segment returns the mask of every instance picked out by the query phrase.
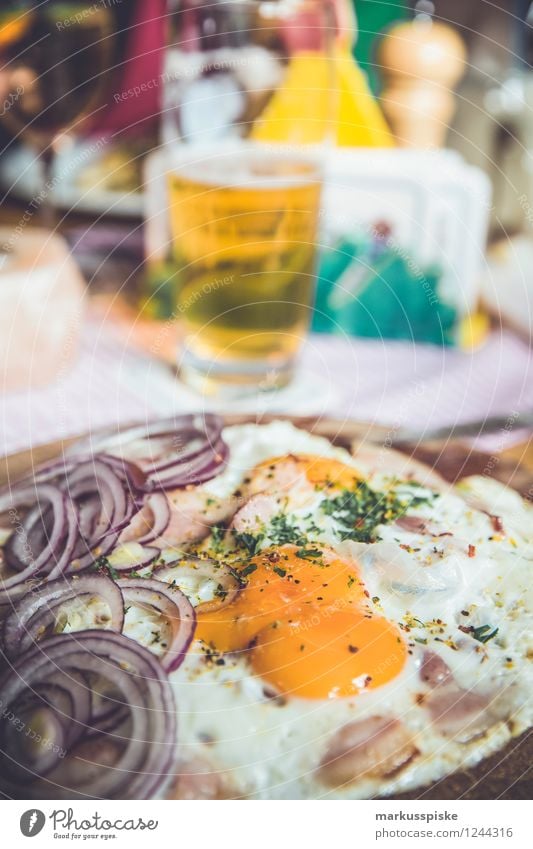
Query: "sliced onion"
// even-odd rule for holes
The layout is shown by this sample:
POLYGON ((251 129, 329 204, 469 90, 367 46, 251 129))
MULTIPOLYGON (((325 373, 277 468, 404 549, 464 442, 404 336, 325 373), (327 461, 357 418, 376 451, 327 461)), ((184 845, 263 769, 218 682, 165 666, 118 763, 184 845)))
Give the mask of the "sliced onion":
POLYGON ((52 798, 81 799, 85 798, 140 799, 153 798, 167 777, 176 753, 176 713, 172 690, 160 665, 150 652, 122 635, 104 631, 87 631, 77 634, 50 637, 25 654, 0 683, 4 709, 0 717, 0 789, 6 797, 19 799, 52 798), (48 752, 37 749, 30 757, 20 746, 14 754, 10 738, 20 736, 13 734, 13 721, 23 722, 27 728, 32 728, 33 718, 42 707, 41 697, 34 692, 35 683, 44 680, 54 681, 57 676, 77 675, 80 668, 85 675, 106 681, 119 695, 120 703, 128 709, 128 722, 110 735, 103 733, 91 738, 75 716, 66 717, 52 707, 48 706, 47 725, 57 730, 57 740, 62 729, 65 742, 71 728, 76 727, 76 736, 68 742, 56 762, 51 764, 48 752))
POLYGON ((77 598, 87 600, 91 597, 101 599, 109 606, 110 618, 106 626, 116 631, 122 631, 124 619, 124 610, 122 593, 113 580, 101 574, 87 574, 59 579, 45 584, 35 591, 27 593, 16 605, 4 623, 3 632, 3 649, 8 659, 16 658, 36 642, 47 636, 50 629, 55 625, 59 611, 66 604, 77 598))
POLYGON ((160 662, 168 673, 176 670, 181 664, 194 635, 196 619, 193 607, 188 599, 180 589, 158 580, 141 578, 143 579, 120 579, 119 584, 122 591, 125 603, 140 607, 147 607, 154 610, 167 621, 170 628, 171 636, 160 662))
POLYGON ((198 484, 213 477, 221 471, 227 459, 228 449, 221 436, 223 423, 217 415, 209 414, 184 415, 154 423, 135 427, 89 439, 75 445, 72 450, 77 453, 83 452, 106 457, 119 475, 143 492, 153 492, 163 489, 177 488, 191 484, 198 484))
POLYGON ((108 554, 113 548, 122 530, 131 520, 137 509, 129 492, 124 488, 124 484, 112 468, 105 462, 100 459, 94 459, 80 464, 63 479, 61 486, 70 499, 75 502, 83 519, 81 525, 82 534, 79 539, 71 569, 78 570, 90 565, 97 557, 108 554))
POLYGON ((219 439, 210 449, 209 453, 205 453, 182 464, 155 471, 146 476, 146 480, 142 488, 145 493, 161 489, 168 490, 201 484, 220 474, 226 464, 229 453, 229 448, 223 440, 219 439))
POLYGON ((0 603, 10 602, 24 591, 24 584, 27 580, 45 576, 49 579, 59 576, 66 568, 72 556, 77 538, 78 515, 75 507, 56 486, 48 484, 37 484, 33 486, 16 487, 12 492, 0 495, 0 514, 10 511, 13 530, 4 547, 6 563, 16 569, 17 574, 0 578, 0 603), (28 513, 19 516, 18 511, 28 509, 28 513))
POLYGON ((130 542, 116 547, 106 558, 107 563, 115 572, 125 573, 144 568, 159 556, 160 552, 158 548, 140 545, 138 542, 130 542))
POLYGON ((169 502, 164 492, 155 492, 144 497, 141 508, 121 534, 119 542, 123 543, 133 541, 142 544, 148 543, 163 535, 167 529, 171 518, 171 511, 169 502))
POLYGON ((233 572, 226 566, 210 559, 204 559, 191 555, 187 555, 182 558, 169 562, 157 567, 152 573, 152 577, 177 587, 184 591, 195 607, 201 605, 202 612, 213 611, 231 602, 237 594, 240 588, 240 582, 233 572))
POLYGON ((75 453, 88 449, 92 455, 101 453, 132 461, 145 472, 156 468, 165 467, 176 460, 189 458, 205 447, 205 441, 212 443, 217 441, 222 431, 223 422, 216 414, 187 414, 136 426, 117 431, 108 431, 77 443, 71 450, 75 453))

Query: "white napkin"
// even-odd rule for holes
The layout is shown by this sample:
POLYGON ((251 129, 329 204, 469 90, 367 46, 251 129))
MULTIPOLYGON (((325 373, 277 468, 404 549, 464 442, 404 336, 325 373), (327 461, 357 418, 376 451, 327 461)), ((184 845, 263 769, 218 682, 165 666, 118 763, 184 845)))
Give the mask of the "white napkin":
POLYGON ((22 220, 15 229, 0 228, 0 392, 20 390, 49 383, 66 372, 77 353, 85 287, 82 277, 62 238, 46 230, 27 227, 22 220))

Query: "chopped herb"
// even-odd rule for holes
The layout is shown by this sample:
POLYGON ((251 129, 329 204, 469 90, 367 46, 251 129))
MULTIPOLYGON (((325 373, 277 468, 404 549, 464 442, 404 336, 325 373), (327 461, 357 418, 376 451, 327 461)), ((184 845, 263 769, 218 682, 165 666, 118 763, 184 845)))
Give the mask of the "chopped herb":
POLYGON ((261 544, 264 538, 264 534, 254 535, 248 532, 244 532, 240 533, 234 533, 235 540, 239 546, 243 546, 251 557, 258 553, 261 544))
POLYGON ((482 643, 486 643, 490 640, 495 637, 499 630, 498 627, 491 631, 491 625, 483 625, 476 627, 472 628, 471 634, 476 640, 482 643))
POLYGON ((245 568, 240 571, 240 576, 242 577, 246 577, 251 574, 257 569, 257 565, 254 563, 249 563, 245 568))
POLYGON ((224 588, 222 584, 219 583, 214 593, 215 596, 220 599, 224 601, 228 594, 228 591, 224 588))
POLYGON ((427 645, 427 639, 425 638, 419 638, 415 637, 414 640, 415 642, 423 645, 427 645))
POLYGON ((281 513, 272 518, 268 531, 268 537, 274 545, 292 544, 302 546, 306 544, 306 539, 299 528, 291 522, 285 514, 281 513))
POLYGON ((307 533, 321 533, 321 529, 314 521, 311 512, 303 517, 303 521, 307 523, 306 526, 307 533))
MULTIPOLYGON (((374 491, 365 481, 358 481, 352 490, 345 489, 338 495, 330 499, 324 499, 320 505, 323 512, 333 518, 340 525, 339 534, 341 540, 352 540, 362 542, 373 542, 376 538, 376 529, 379 525, 392 522, 404 514, 413 503, 413 499, 405 500, 398 498, 393 491, 385 492, 374 491)), ((420 499, 425 503, 428 499, 420 499)))
POLYGON ((286 570, 276 566, 274 568, 273 566, 273 571, 281 577, 285 577, 287 573, 287 571, 286 570))
POLYGON ((216 551, 219 550, 225 536, 226 530, 223 526, 219 525, 213 525, 211 529, 211 535, 210 540, 212 549, 216 551))
POLYGON ((108 559, 104 556, 99 556, 94 562, 90 568, 91 571, 101 572, 106 573, 114 580, 120 579, 120 572, 118 571, 110 564, 108 559))
POLYGON ((323 553, 320 549, 311 549, 301 548, 296 551, 296 557, 303 559, 313 559, 321 557, 323 553))

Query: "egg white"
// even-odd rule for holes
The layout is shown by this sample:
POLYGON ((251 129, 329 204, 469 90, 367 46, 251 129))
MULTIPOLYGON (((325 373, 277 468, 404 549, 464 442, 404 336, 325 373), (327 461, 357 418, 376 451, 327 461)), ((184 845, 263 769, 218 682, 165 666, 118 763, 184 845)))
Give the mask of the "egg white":
MULTIPOLYGON (((359 798, 397 793, 430 783, 457 769, 469 767, 533 724, 533 711, 527 697, 531 690, 532 622, 529 571, 533 557, 532 511, 518 496, 496 482, 474 477, 455 487, 442 483, 440 494, 412 511, 449 535, 432 537, 390 525, 380 527, 381 541, 371 544, 340 542, 332 519, 319 510, 321 496, 290 513, 296 524, 308 514, 320 529, 315 538, 333 547, 344 560, 356 562, 380 613, 402 627, 411 652, 401 673, 390 683, 352 698, 325 700, 276 698, 263 681, 252 673, 245 656, 230 655, 210 660, 203 645, 195 641, 180 669, 170 676, 179 712, 178 730, 180 763, 199 762, 228 779, 233 795, 254 798, 359 798), (421 755, 395 776, 382 780, 364 778, 352 785, 331 791, 317 779, 316 769, 334 731, 349 722, 378 714, 398 717, 415 736, 421 755), (463 744, 451 742, 439 735, 415 699, 420 687, 419 670, 423 651, 428 648, 440 654, 462 686, 495 696, 507 720, 496 722, 485 735, 463 744), (477 627, 488 623, 499 631, 487 644, 478 643, 459 629, 459 624, 477 627), (470 503, 479 503, 488 498, 491 513, 502 514, 506 534, 496 534, 489 516, 470 503), (475 546, 475 556, 469 556, 469 546, 475 546)), ((363 459, 284 421, 261 426, 253 424, 225 428, 224 437, 230 447, 229 464, 223 473, 202 487, 209 496, 229 499, 255 465, 272 457, 298 452, 334 458, 365 472, 371 484, 378 489, 391 483, 383 451, 365 448, 363 459)), ((133 621, 128 632, 135 634, 133 621)))

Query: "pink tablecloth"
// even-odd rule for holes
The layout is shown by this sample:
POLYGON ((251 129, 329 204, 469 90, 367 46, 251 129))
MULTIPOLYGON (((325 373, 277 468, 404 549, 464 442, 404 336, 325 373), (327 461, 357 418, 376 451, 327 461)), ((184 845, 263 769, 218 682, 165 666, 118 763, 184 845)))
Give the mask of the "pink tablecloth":
MULTIPOLYGON (((317 335, 310 337, 302 354, 299 378, 293 390, 262 398, 257 408, 282 412, 309 414, 315 413, 377 421, 395 427, 424 428, 473 420, 496 414, 513 417, 515 412, 533 408, 533 352, 510 332, 492 334, 482 348, 470 353, 400 342, 347 339, 317 335)), ((52 387, 3 396, 0 401, 0 442, 2 453, 9 453, 91 429, 207 406, 205 400, 182 390, 169 368, 133 348, 108 329, 90 323, 84 330, 81 354, 71 371, 52 387)), ((504 439, 512 440, 515 435, 511 427, 492 441, 492 449, 504 448, 504 439)))

